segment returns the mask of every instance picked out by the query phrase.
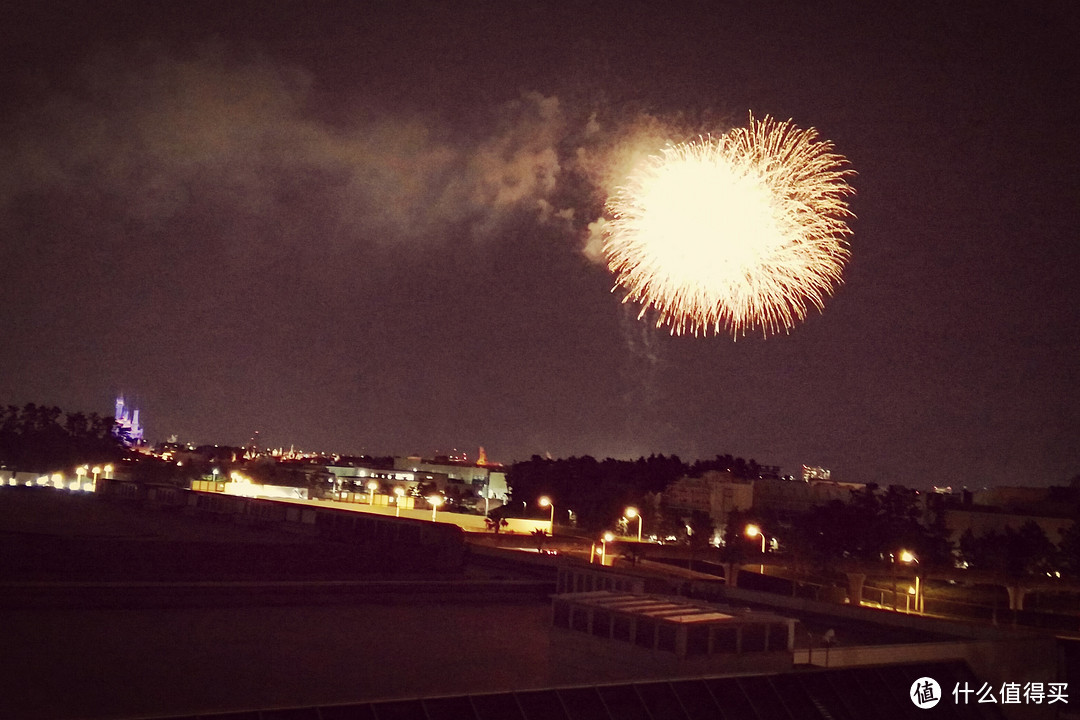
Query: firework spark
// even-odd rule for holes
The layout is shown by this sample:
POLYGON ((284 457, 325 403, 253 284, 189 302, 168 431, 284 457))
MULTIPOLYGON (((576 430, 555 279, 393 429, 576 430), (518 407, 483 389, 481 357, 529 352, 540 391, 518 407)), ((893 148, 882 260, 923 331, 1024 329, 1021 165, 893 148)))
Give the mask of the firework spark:
POLYGON ((725 329, 735 337, 757 328, 765 335, 788 330, 804 319, 811 305, 821 311, 825 299, 841 281, 842 270, 849 257, 846 197, 854 192, 845 179, 851 174, 845 158, 833 152, 832 143, 817 140, 816 129, 799 129, 790 122, 751 119, 748 125, 716 138, 710 137, 665 148, 662 155, 647 158, 609 200, 604 254, 619 286, 627 292, 624 301, 641 303, 640 318, 655 310, 657 327, 669 326, 672 334, 718 334, 725 329))

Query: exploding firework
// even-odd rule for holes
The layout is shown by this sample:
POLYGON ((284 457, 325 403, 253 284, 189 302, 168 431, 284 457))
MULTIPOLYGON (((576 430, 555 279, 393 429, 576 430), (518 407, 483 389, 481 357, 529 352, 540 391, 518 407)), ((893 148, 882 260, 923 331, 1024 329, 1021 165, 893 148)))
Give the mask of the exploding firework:
POLYGON ((766 335, 788 329, 804 319, 811 305, 821 311, 825 300, 841 282, 842 270, 849 257, 846 199, 853 191, 845 179, 851 174, 845 158, 833 152, 832 143, 817 140, 817 132, 768 118, 756 122, 751 115, 748 127, 734 129, 720 137, 710 137, 669 147, 641 164, 607 202, 609 220, 603 250, 618 287, 625 289, 625 301, 641 303, 640 318, 655 310, 657 327, 669 326, 672 334, 718 334, 726 330, 736 337, 754 329, 766 335))

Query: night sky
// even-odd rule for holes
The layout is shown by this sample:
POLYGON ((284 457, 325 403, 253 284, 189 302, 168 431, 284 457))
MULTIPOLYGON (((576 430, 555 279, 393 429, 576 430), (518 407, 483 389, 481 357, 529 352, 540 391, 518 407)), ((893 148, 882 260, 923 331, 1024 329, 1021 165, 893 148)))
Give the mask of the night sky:
POLYGON ((150 439, 241 444, 258 432, 263 444, 352 453, 428 455, 457 448, 507 463, 536 454, 628 457, 674 452, 686 460, 730 453, 797 473, 800 463, 829 466, 838 480, 919 485, 1061 484, 1080 472, 1080 277, 1076 38, 1080 27, 1070 3, 873 3, 873 9, 854 3, 406 3, 314 2, 130 3, 22 2, 0 25, 0 404, 35 402, 108 415, 119 392, 141 408, 150 439), (815 128, 852 162, 852 259, 833 298, 788 334, 676 338, 638 319, 595 254, 595 224, 607 196, 634 160, 674 142, 744 124, 752 111, 815 128))

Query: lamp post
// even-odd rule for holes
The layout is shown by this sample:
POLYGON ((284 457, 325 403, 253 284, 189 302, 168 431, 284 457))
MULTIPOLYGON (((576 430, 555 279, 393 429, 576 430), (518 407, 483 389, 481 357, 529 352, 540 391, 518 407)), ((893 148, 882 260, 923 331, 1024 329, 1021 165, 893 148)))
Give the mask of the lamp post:
POLYGON ((764 568, 763 561, 766 550, 766 539, 762 530, 756 525, 751 524, 746 527, 746 535, 751 538, 753 537, 760 536, 761 540, 761 545, 762 563, 759 569, 760 573, 764 575, 764 568))
POLYGON ((554 513, 555 507, 552 501, 548 497, 544 496, 539 499, 539 504, 543 507, 550 507, 550 521, 549 519, 550 529, 549 533, 553 538, 554 534, 554 513))
POLYGON ((401 504, 404 498, 405 492, 404 488, 399 487, 394 488, 394 493, 396 497, 396 512, 395 517, 400 517, 401 504))
POLYGON ((98 466, 92 468, 92 472, 94 480, 94 486, 96 490, 97 480, 98 476, 101 472, 101 468, 98 466))
POLYGON ((633 507, 628 507, 625 511, 625 516, 629 519, 637 518, 638 522, 638 537, 637 535, 638 542, 642 542, 642 528, 643 518, 637 509, 633 507))
POLYGON ((108 464, 103 467, 103 471, 106 479, 112 479, 111 474, 113 470, 113 466, 110 464, 108 464))
MULTIPOLYGON (((910 610, 910 596, 914 595, 915 603, 915 612, 922 614, 923 600, 921 589, 920 577, 917 569, 915 575, 915 583, 914 587, 909 587, 908 610, 910 610)), ((901 550, 898 557, 901 562, 908 565, 919 564, 918 558, 911 552, 907 550, 901 550)))
POLYGON ((427 498, 428 502, 432 505, 432 521, 435 522, 436 520, 438 507, 443 503, 443 498, 439 495, 435 495, 427 498))
POLYGON ((367 487, 369 490, 369 506, 373 506, 373 499, 375 490, 379 487, 378 483, 373 480, 367 483, 367 487))
POLYGON ((602 543, 601 558, 601 565, 606 567, 606 544, 614 539, 613 533, 609 532, 605 532, 601 539, 602 543))
POLYGON ((87 471, 85 466, 77 467, 75 471, 81 487, 87 471))

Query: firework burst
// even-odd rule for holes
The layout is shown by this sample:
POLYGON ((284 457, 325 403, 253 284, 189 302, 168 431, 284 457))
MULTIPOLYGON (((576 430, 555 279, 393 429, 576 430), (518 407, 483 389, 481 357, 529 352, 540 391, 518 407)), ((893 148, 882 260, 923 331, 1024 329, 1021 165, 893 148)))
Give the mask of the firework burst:
POLYGON ((604 255, 627 301, 641 303, 639 318, 654 310, 657 327, 669 326, 673 335, 729 332, 735 337, 757 329, 765 335, 788 330, 804 319, 811 305, 819 310, 841 280, 842 270, 849 257, 846 199, 853 191, 846 179, 851 173, 843 156, 834 153, 832 143, 817 140, 817 131, 770 119, 755 121, 751 115, 748 127, 734 129, 720 137, 710 137, 665 148, 662 155, 649 157, 609 199, 604 255))

